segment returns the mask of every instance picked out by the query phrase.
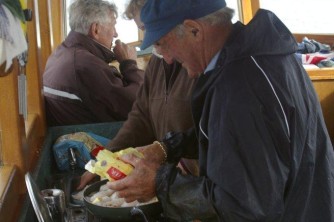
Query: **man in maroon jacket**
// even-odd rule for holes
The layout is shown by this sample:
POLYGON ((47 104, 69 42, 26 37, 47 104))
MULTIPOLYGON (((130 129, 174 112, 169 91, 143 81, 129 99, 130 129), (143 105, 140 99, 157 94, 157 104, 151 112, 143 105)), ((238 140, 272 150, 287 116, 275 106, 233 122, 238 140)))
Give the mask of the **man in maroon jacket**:
POLYGON ((117 9, 115 5, 106 1, 89 1, 77 0, 70 7, 70 23, 71 31, 65 40, 52 54, 48 60, 43 78, 43 86, 45 100, 47 120, 49 125, 68 125, 115 121, 121 121, 126 119, 129 112, 136 97, 136 93, 143 81, 143 71, 138 68, 136 62, 136 50, 117 40, 113 50, 111 52, 112 42, 117 35, 115 27, 117 14, 117 9), (115 59, 120 63, 120 72, 114 67, 108 64, 115 59))

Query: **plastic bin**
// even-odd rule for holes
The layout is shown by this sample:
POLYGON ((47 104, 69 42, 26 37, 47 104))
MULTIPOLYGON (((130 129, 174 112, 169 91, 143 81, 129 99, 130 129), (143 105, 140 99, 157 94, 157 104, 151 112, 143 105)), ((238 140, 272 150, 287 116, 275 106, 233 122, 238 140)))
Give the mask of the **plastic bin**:
MULTIPOLYGON (((47 179, 50 175, 54 175, 60 173, 56 166, 52 150, 52 146, 56 139, 61 136, 66 134, 78 132, 91 132, 98 135, 108 138, 112 139, 117 133, 121 126, 122 126, 123 122, 111 122, 109 123, 87 124, 83 125, 61 126, 48 128, 48 131, 43 144, 38 162, 34 170, 31 174, 36 183, 40 190, 50 188, 47 185, 47 179)), ((38 221, 33 208, 28 193, 25 198, 24 203, 21 209, 20 217, 18 221, 25 221, 29 222, 38 221)))

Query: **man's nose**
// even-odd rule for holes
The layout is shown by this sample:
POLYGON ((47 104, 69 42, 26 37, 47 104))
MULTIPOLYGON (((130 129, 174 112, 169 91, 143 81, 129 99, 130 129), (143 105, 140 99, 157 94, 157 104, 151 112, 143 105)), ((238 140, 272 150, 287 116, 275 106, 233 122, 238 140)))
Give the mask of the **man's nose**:
POLYGON ((118 34, 116 30, 115 31, 113 37, 116 38, 118 37, 118 34))

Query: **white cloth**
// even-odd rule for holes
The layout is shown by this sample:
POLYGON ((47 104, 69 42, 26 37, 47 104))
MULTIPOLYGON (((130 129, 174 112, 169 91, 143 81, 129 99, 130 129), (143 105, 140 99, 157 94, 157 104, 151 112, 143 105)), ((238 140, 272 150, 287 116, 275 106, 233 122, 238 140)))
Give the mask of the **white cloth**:
POLYGON ((0 6, 1 7, 3 7, 9 22, 9 32, 10 36, 13 40, 13 42, 12 43, 4 39, 0 38, 0 65, 6 62, 5 72, 9 69, 12 64, 12 60, 17 56, 26 51, 28 47, 26 39, 23 31, 21 27, 20 20, 14 17, 7 7, 3 5, 0 6))

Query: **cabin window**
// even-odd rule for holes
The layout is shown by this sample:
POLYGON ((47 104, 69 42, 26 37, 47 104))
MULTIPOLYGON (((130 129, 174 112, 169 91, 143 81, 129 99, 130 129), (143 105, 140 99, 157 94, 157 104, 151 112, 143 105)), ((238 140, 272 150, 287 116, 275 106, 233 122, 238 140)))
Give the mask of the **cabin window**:
MULTIPOLYGON (((123 14, 127 5, 130 0, 119 0, 115 1, 111 0, 107 0, 110 2, 114 2, 116 5, 118 9, 118 17, 116 27, 116 29, 118 33, 118 38, 116 39, 119 39, 126 43, 134 43, 142 41, 143 35, 134 22, 130 20, 124 19, 123 14)), ((233 22, 235 22, 239 20, 238 0, 227 0, 227 6, 235 10, 235 15, 233 18, 233 22)), ((74 0, 65 0, 66 4, 65 23, 66 31, 65 29, 66 36, 70 31, 70 30, 68 18, 68 9, 71 4, 74 0)), ((138 44, 140 43, 136 44, 134 45, 140 45, 138 44)))
POLYGON ((118 18, 117 20, 116 29, 118 33, 118 39, 126 43, 130 43, 135 42, 142 40, 141 38, 142 38, 139 33, 140 31, 137 27, 134 21, 125 19, 123 16, 123 14, 126 8, 129 1, 130 0, 118 0, 118 1, 114 3, 117 5, 118 11, 118 18))
POLYGON ((239 1, 237 0, 226 0, 226 3, 228 7, 234 9, 235 11, 234 17, 232 19, 233 23, 240 20, 239 9, 239 1))
MULTIPOLYGON (((116 39, 119 39, 124 42, 127 43, 137 42, 141 40, 138 29, 137 30, 136 24, 132 21, 128 20, 123 17, 123 13, 126 7, 129 0, 116 0, 118 1, 107 0, 110 2, 114 2, 116 5, 118 9, 118 16, 117 20, 116 29, 118 34, 118 38, 116 39)), ((69 19, 69 10, 68 12, 69 7, 72 3, 75 0, 66 0, 66 14, 65 18, 66 30, 65 29, 66 36, 70 31, 69 22, 68 17, 69 19)))
POLYGON ((321 0, 317 1, 301 0, 260 0, 260 7, 266 9, 273 11, 284 23, 288 27, 292 33, 317 34, 334 34, 333 17, 332 11, 334 7, 334 0, 321 0))

